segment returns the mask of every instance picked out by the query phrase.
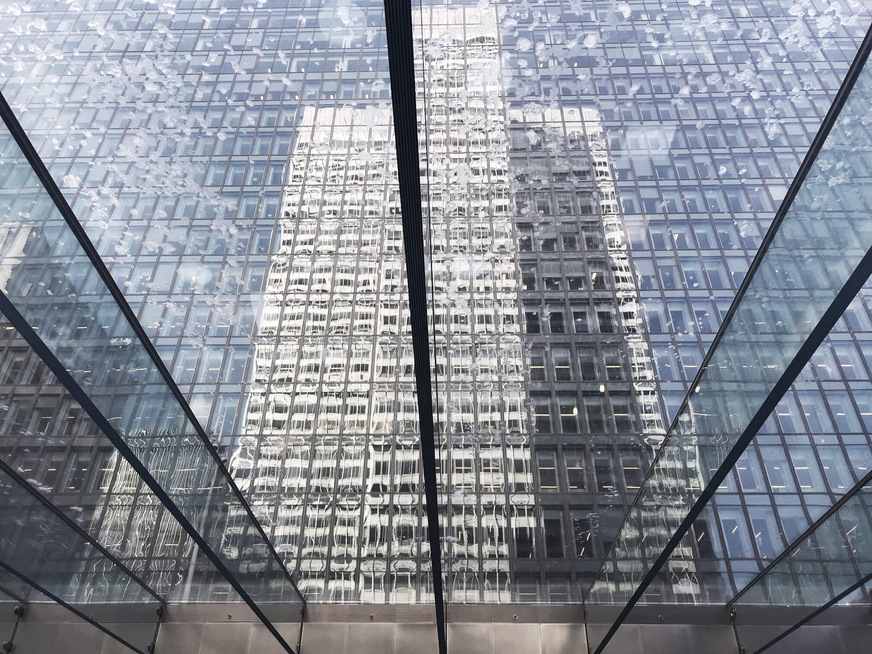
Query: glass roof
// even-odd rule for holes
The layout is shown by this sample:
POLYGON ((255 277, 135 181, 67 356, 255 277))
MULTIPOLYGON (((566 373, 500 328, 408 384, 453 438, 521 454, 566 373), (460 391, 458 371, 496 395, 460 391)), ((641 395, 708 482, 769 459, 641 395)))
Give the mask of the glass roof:
MULTIPOLYGON (((381 1, 182 0, 157 4, 131 0, 42 1, 0 17, 0 88, 193 412, 178 427, 212 464, 217 454, 271 545, 253 528, 250 549, 216 532, 215 549, 222 560, 271 561, 270 545, 309 601, 345 603, 433 603, 432 556, 438 543, 447 601, 458 603, 576 603, 594 586, 589 601, 624 604, 864 252, 850 237, 865 234, 851 214, 833 215, 866 196, 845 196, 833 181, 865 177, 865 159, 828 153, 795 203, 798 228, 780 232, 703 377, 699 367, 871 23, 864 3, 683 0, 608 2, 444 2, 425 0, 412 6, 411 57, 421 191, 440 535, 429 538, 399 174, 385 9, 381 1), (679 494, 638 492, 660 474, 681 469, 679 494), (623 523, 631 506, 647 500, 661 530, 623 523), (670 436, 653 473, 647 472, 674 419, 689 437, 670 436), (614 567, 605 584, 593 586, 606 560, 614 567)), ((864 423, 839 422, 847 406, 864 416, 865 394, 851 381, 868 378, 872 322, 863 291, 695 522, 645 601, 724 604, 855 482, 871 451, 864 423)), ((121 461, 82 441, 55 439, 54 425, 34 432, 44 466, 8 435, 8 463, 34 480, 55 503, 85 507, 84 531, 94 534, 113 497, 123 497, 132 551, 151 551, 173 570, 197 569, 208 581, 189 593, 180 574, 163 575, 173 598, 222 600, 233 595, 198 549, 143 527, 155 497, 92 480, 121 461), (56 470, 81 470, 82 485, 65 486, 56 470)), ((46 397, 50 383, 35 376, 12 340, 0 345, 0 394, 9 399, 20 386, 46 397)), ((51 349, 90 365, 97 339, 71 319, 53 338, 51 349)), ((35 266, 22 278, 21 302, 52 290, 50 268, 35 266)), ((138 413, 153 436, 177 397, 161 386, 154 410, 138 413)), ((3 270, 30 251, 2 224, 3 270)), ((98 322, 118 309, 104 298, 82 316, 98 322)), ((90 428, 82 412, 70 411, 69 429, 90 428)), ((71 310, 52 292, 50 316, 71 310)), ((66 273, 83 284, 97 283, 83 269, 66 273)), ((135 366, 152 385, 154 367, 135 366)))

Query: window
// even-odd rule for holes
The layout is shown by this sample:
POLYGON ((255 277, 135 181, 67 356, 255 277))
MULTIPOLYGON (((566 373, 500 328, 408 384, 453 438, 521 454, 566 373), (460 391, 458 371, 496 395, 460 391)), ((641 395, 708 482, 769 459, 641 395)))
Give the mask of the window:
POLYGON ((607 451, 599 451, 594 454, 594 467, 597 487, 600 492, 612 492, 616 490, 613 466, 612 452, 607 451))
POLYGON ((554 368, 554 379, 557 381, 572 381, 574 377, 571 362, 571 349, 567 346, 553 346, 551 351, 554 368))
POLYGON ((565 558, 563 527, 563 515, 558 511, 545 511, 543 521, 545 537, 544 541, 545 545, 545 556, 548 558, 565 558))
POLYGON ((583 399, 589 428, 592 433, 601 433, 606 431, 606 421, 604 401, 603 397, 596 395, 586 395, 583 399))
POLYGON ((625 451, 621 453, 621 462, 627 491, 632 493, 638 491, 641 486, 644 475, 643 454, 639 451, 625 451))
POLYGON ((706 519, 696 519, 693 525, 693 532, 697 545, 698 553, 701 558, 715 558, 716 554, 713 545, 713 535, 706 519))
POLYGON ((589 307, 580 305, 572 305, 571 308, 575 333, 590 333, 590 311, 589 307))
POLYGON ((613 306, 610 303, 596 302, 596 308, 599 330, 602 333, 615 333, 617 329, 615 310, 613 306))
POLYGON ((525 305, 525 318, 526 332, 529 334, 535 334, 540 333, 541 329, 540 320, 540 311, 539 307, 530 305, 525 305))
POLYGON ((572 519, 573 537, 575 545, 575 555, 579 558, 593 558, 593 548, 591 540, 591 522, 589 518, 585 517, 580 517, 577 512, 573 512, 572 519))
POLYGON ((552 432, 551 411, 551 399, 548 393, 537 392, 532 394, 534 413, 535 428, 537 432, 541 432, 548 433, 552 432))
POLYGON ((596 347, 592 345, 579 345, 577 348, 577 355, 582 380, 587 381, 596 381, 600 379, 596 347))
POLYGON ((558 399, 562 432, 566 434, 575 434, 579 433, 579 421, 578 423, 579 414, 577 397, 575 393, 562 392, 564 393, 558 393, 558 399))
POLYGON ((545 381, 546 379, 545 355, 542 348, 533 348, 531 352, 530 375, 532 381, 545 381))
POLYGON ((539 488, 541 491, 554 492, 559 490, 556 468, 556 452, 552 450, 537 450, 536 455, 537 465, 539 477, 539 488))
POLYGON ((566 447, 563 451, 566 474, 566 481, 568 490, 586 490, 587 484, 585 473, 585 458, 583 448, 570 448, 566 447))
POLYGON ((548 307, 549 311, 549 325, 551 333, 556 334, 561 334, 565 333, 564 308, 560 305, 551 305, 548 307))
POLYGON ((624 357, 618 345, 602 345, 603 357, 605 362, 606 376, 609 381, 617 381, 624 380, 628 378, 627 370, 624 357))

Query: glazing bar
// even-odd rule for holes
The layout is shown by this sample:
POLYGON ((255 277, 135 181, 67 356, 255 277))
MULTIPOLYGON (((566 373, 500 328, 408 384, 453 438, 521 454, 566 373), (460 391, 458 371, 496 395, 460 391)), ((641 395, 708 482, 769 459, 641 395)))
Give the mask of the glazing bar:
POLYGON ((440 654, 446 654, 447 647, 438 508, 435 438, 430 358, 430 345, 427 322, 427 298, 419 154, 411 3, 403 0, 385 0, 386 29, 390 71, 391 91, 397 154, 406 268, 408 280, 410 312, 419 417, 422 465, 424 476, 427 518, 439 647, 440 654))

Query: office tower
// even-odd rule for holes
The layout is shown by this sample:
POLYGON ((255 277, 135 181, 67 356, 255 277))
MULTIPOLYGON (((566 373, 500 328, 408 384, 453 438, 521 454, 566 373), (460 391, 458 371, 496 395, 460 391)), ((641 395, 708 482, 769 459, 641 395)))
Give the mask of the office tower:
MULTIPOLYGON (((495 26, 491 12, 474 13, 442 8, 424 14, 425 24, 461 26, 462 37, 445 43, 441 31, 420 40, 425 162, 437 408, 441 437, 441 477, 445 501, 445 556, 450 597, 457 601, 511 601, 525 587, 526 598, 556 600, 580 599, 572 559, 583 558, 590 576, 597 552, 607 545, 625 509, 615 466, 642 476, 650 454, 638 432, 656 439, 662 432, 656 400, 642 390, 652 375, 649 348, 638 332, 638 297, 628 270, 622 226, 598 113, 592 108, 568 114, 568 134, 546 133, 518 112, 510 114, 499 96, 495 26), (546 246, 539 259, 532 257, 534 234, 546 246), (647 401, 644 426, 635 387, 647 401), (586 481, 594 461, 597 482, 586 481)), ((417 448, 417 423, 401 253, 401 231, 388 114, 349 108, 305 110, 290 156, 282 202, 278 252, 268 274, 266 303, 258 323, 255 390, 248 402, 243 447, 232 454, 231 471, 270 524, 278 547, 296 557, 305 593, 338 601, 415 601, 429 565, 421 536, 422 494, 417 448)))

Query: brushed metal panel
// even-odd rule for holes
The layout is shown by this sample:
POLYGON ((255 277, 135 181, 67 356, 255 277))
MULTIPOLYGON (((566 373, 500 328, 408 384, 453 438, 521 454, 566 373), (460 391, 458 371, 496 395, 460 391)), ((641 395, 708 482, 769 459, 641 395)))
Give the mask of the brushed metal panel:
POLYGON ((732 626, 706 625, 702 626, 690 625, 687 627, 691 649, 690 653, 705 652, 709 654, 737 654, 738 648, 732 626))
POLYGON ((542 654, 577 654, 586 652, 587 643, 584 625, 580 624, 542 624, 541 629, 542 654))
POLYGON ((181 654, 198 654, 203 635, 204 623, 165 623, 160 626, 155 652, 177 652, 181 654))
POLYGON ((394 654, 396 625, 388 623, 350 623, 348 627, 348 642, 349 650, 359 654, 394 654))
POLYGON ((227 654, 233 652, 248 652, 252 623, 205 623, 199 654, 227 654))
MULTIPOLYGON (((58 653, 63 652, 67 654, 93 654, 102 650, 104 639, 110 638, 88 622, 62 624, 56 631, 56 638, 53 651, 58 653)), ((16 635, 15 647, 18 652, 31 652, 19 640, 16 635)), ((30 625, 37 629, 46 628, 46 624, 30 625)), ((40 650, 31 650, 35 652, 40 650)))
MULTIPOLYGON (((248 654, 286 654, 285 650, 278 642, 273 634, 262 624, 251 624, 251 635, 248 650, 248 654)), ((288 643, 296 650, 297 645, 297 632, 292 633, 292 638, 288 639, 289 635, 280 629, 280 633, 286 638, 288 643)))
POLYGON ((491 624, 471 623, 448 623, 448 649, 451 654, 493 654, 493 646, 491 624))
POLYGON ((396 624, 396 643, 395 648, 396 654, 417 653, 425 654, 438 652, 438 644, 436 624, 396 624))
POLYGON ((347 631, 348 624, 309 623, 304 626, 301 653, 320 654, 342 654, 346 653, 347 631))
POLYGON ((501 624, 492 626, 493 650, 494 654, 522 654, 537 653, 542 651, 541 629, 539 624, 501 624))

